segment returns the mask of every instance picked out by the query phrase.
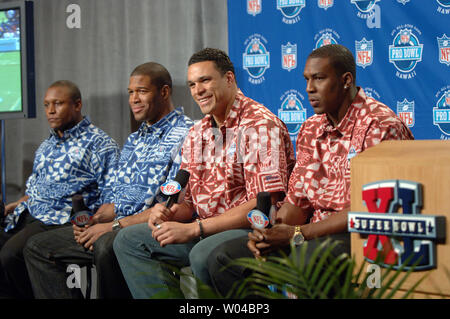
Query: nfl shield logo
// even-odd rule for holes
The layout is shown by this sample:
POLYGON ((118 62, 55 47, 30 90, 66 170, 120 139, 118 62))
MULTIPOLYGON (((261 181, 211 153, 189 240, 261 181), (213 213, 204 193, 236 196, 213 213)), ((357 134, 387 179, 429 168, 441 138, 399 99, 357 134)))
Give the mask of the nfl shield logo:
POLYGON ((439 62, 448 65, 446 66, 450 66, 450 38, 448 38, 445 33, 441 38, 437 38, 439 49, 439 62))
POLYGON ((257 14, 261 13, 262 9, 262 0, 247 0, 247 13, 250 15, 256 16, 257 14))
POLYGON ((287 45, 282 45, 282 68, 289 71, 296 68, 297 66, 297 44, 291 44, 288 41, 287 45))
POLYGON ((410 31, 408 30, 401 30, 400 37, 400 43, 404 44, 408 44, 410 41, 410 31))
POLYGON ((321 8, 325 9, 325 10, 334 5, 334 0, 318 0, 318 7, 321 8))
POLYGON ((447 106, 450 107, 450 91, 447 91, 445 94, 445 105, 443 106, 447 106))
POLYGON ((373 42, 372 40, 368 41, 364 38, 360 41, 355 41, 356 53, 356 64, 364 68, 367 66, 371 65, 373 60, 373 42))
POLYGON ((397 102, 397 113, 401 120, 409 127, 413 127, 415 123, 414 108, 415 101, 408 102, 406 98, 401 102, 397 102))
POLYGON ((325 33, 320 37, 316 43, 315 49, 316 48, 317 48, 327 45, 333 44, 337 44, 337 41, 332 37, 331 33, 327 33, 329 32, 325 33))
POLYGON ((322 43, 323 46, 328 45, 332 44, 331 43, 331 38, 325 37, 324 36, 322 43))

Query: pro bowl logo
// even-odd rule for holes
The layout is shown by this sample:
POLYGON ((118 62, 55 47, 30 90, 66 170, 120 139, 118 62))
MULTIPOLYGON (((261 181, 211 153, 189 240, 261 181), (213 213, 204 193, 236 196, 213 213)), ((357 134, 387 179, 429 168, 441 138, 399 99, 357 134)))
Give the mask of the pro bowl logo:
POLYGON ((297 66, 297 44, 291 44, 289 41, 286 45, 282 45, 281 47, 282 57, 282 68, 288 71, 292 71, 291 70, 296 68, 297 66))
POLYGON ((348 231, 361 234, 368 235, 363 248, 364 256, 370 263, 381 259, 381 265, 387 267, 392 266, 395 270, 405 263, 405 271, 410 270, 415 263, 414 271, 436 268, 436 243, 445 241, 445 216, 421 215, 421 209, 423 205, 423 189, 421 184, 412 181, 398 180, 385 180, 364 185, 362 191, 362 199, 369 212, 348 212, 348 231), (403 213, 398 213, 400 208, 403 213))
POLYGON ((339 39, 341 37, 334 30, 330 29, 326 29, 319 32, 319 33, 315 35, 314 40, 316 44, 315 45, 315 49, 316 49, 325 45, 333 44, 337 44, 339 42, 335 39, 339 39))
POLYGON ((359 18, 366 19, 372 16, 374 13, 373 9, 375 8, 376 3, 380 1, 381 0, 351 0, 352 5, 353 4, 357 7, 358 11, 357 15, 359 18))
POLYGON ((436 0, 439 6, 438 5, 437 11, 442 14, 450 14, 450 0, 436 0))
POLYGON ((277 0, 277 10, 280 10, 283 16, 282 21, 287 24, 292 24, 296 23, 301 20, 299 15, 301 11, 305 6, 306 4, 305 5, 306 0, 277 0))
POLYGON ((304 96, 296 90, 292 89, 285 92, 281 97, 281 105, 278 111, 278 116, 286 125, 288 129, 291 139, 295 145, 296 139, 301 126, 306 119, 307 115, 305 108, 303 106, 302 101, 304 101, 304 96))
POLYGON ((450 139, 450 85, 440 89, 436 95, 437 100, 436 105, 433 109, 433 124, 437 126, 444 135, 441 135, 441 139, 445 139, 446 140, 450 139))
POLYGON ((254 34, 247 39, 244 44, 246 46, 245 51, 243 54, 243 67, 249 75, 249 81, 253 84, 261 84, 264 80, 264 74, 266 70, 270 67, 270 54, 263 43, 267 44, 267 41, 261 36, 257 34, 254 34))
POLYGON ((397 101, 397 114, 402 121, 410 128, 414 126, 415 122, 415 117, 414 108, 415 102, 413 101, 409 102, 406 98, 401 102, 397 101))
POLYGON ((414 33, 412 26, 403 28, 399 27, 391 33, 394 36, 392 45, 389 45, 389 62, 394 64, 395 68, 397 69, 396 76, 401 79, 410 79, 416 76, 415 69, 418 63, 422 61, 423 48, 423 44, 421 44, 416 34, 421 34, 417 28, 414 28, 414 33))
POLYGON ((247 0, 247 13, 250 15, 256 16, 256 15, 261 13, 262 9, 262 0, 247 0))
POLYGON ((373 61, 373 40, 368 41, 364 38, 360 41, 355 41, 356 57, 356 64, 364 68, 371 65, 373 61))
POLYGON ((439 62, 448 65, 446 66, 450 66, 450 38, 448 38, 445 33, 441 38, 437 37, 437 39, 439 50, 439 62))
POLYGON ((334 0, 318 0, 318 7, 323 9, 326 10, 334 5, 334 0))
POLYGON ((364 93, 365 93, 367 97, 375 99, 379 101, 381 100, 381 97, 379 93, 374 89, 370 87, 364 87, 364 93))

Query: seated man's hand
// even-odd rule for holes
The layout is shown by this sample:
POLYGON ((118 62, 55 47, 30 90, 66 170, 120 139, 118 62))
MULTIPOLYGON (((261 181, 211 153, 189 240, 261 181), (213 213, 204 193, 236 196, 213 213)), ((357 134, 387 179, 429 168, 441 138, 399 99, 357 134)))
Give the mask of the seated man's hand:
POLYGON ((108 203, 102 205, 93 216, 90 224, 105 223, 106 223, 110 222, 114 220, 116 216, 114 210, 114 204, 112 203, 108 203))
POLYGON ((182 223, 178 222, 168 221, 169 222, 164 222, 155 227, 155 230, 152 230, 152 237, 160 243, 161 247, 164 247, 165 245, 172 244, 186 243, 198 237, 196 230, 198 226, 197 222, 189 223, 182 223))
POLYGON ((83 231, 87 229, 88 226, 82 227, 80 227, 76 225, 72 225, 74 234, 74 238, 76 242, 79 242, 79 237, 83 231))
POLYGON ((250 250, 257 258, 261 256, 269 253, 275 250, 288 246, 293 235, 295 231, 295 227, 290 225, 282 224, 276 224, 272 227, 263 229, 254 228, 253 232, 248 234, 249 240, 247 245, 250 250))
POLYGON ((18 202, 14 202, 7 204, 5 207, 4 211, 4 215, 6 216, 12 213, 18 205, 18 202))
POLYGON ((149 209, 150 213, 148 221, 148 225, 151 230, 152 228, 152 232, 156 230, 156 225, 158 225, 164 222, 171 220, 179 205, 177 204, 173 205, 170 209, 159 203, 156 204, 156 205, 149 209))
POLYGON ((79 233, 79 235, 76 240, 79 244, 92 251, 93 249, 93 245, 98 238, 104 234, 108 232, 112 231, 112 223, 99 223, 85 228, 82 232, 79 233))
POLYGON ((102 205, 92 217, 88 224, 82 227, 75 225, 73 225, 74 237, 76 242, 80 242, 80 238, 79 238, 82 233, 91 226, 96 224, 103 223, 108 223, 114 220, 115 216, 114 208, 114 204, 112 203, 108 203, 102 205))

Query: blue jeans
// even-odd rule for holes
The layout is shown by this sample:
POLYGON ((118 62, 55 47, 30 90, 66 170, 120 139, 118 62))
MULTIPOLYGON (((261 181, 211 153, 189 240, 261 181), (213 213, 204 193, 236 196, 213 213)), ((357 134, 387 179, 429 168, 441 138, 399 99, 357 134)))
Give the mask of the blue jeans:
POLYGON ((151 235, 151 230, 146 223, 127 227, 120 230, 114 241, 113 245, 116 256, 129 289, 135 299, 149 298, 158 293, 166 291, 170 288, 180 288, 174 286, 168 275, 171 271, 164 265, 167 263, 179 267, 191 266, 193 274, 199 279, 206 284, 211 284, 206 262, 209 255, 218 245, 227 240, 247 234, 251 230, 233 230, 227 231, 210 236, 201 241, 197 240, 188 243, 167 245, 163 248, 151 235))

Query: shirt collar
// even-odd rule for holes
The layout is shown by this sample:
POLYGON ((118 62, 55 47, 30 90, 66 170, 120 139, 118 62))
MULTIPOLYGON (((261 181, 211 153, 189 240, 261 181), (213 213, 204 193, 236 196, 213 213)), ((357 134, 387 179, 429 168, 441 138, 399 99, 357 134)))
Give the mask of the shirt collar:
MULTIPOLYGON (((234 101, 228 114, 225 120, 222 125, 222 127, 229 128, 235 127, 239 125, 240 120, 241 116, 241 112, 243 111, 242 102, 245 96, 243 95, 242 91, 238 88, 234 101)), ((214 119, 212 115, 209 114, 205 116, 205 121, 212 127, 217 127, 217 124, 214 119)))
POLYGON ((160 136, 168 129, 174 126, 176 121, 178 117, 183 115, 184 111, 183 107, 178 107, 157 122, 151 125, 144 121, 141 125, 138 130, 138 135, 149 134, 156 134, 160 136))
POLYGON ((50 134, 57 139, 65 140, 69 138, 70 137, 76 137, 80 135, 81 133, 85 131, 86 127, 88 127, 91 123, 89 116, 84 116, 82 120, 73 127, 64 131, 62 137, 59 136, 57 132, 53 129, 50 129, 50 134))
POLYGON ((327 133, 337 132, 341 135, 343 135, 347 132, 352 129, 355 123, 355 118, 357 117, 357 113, 361 107, 365 102, 367 98, 363 89, 357 86, 358 92, 353 100, 346 113, 342 120, 340 121, 336 127, 333 127, 326 114, 321 114, 321 123, 319 135, 327 133))

